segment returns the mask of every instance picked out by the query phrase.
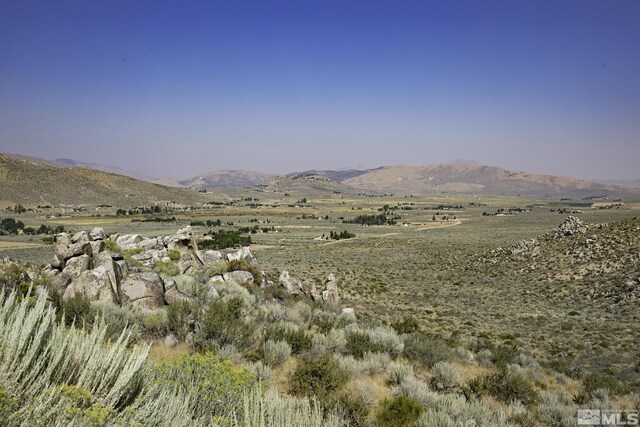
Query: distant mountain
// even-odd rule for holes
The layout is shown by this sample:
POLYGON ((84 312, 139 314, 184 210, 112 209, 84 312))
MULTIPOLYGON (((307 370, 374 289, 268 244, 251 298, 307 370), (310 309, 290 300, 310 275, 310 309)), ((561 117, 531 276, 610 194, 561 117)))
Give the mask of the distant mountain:
POLYGON ((277 190, 283 192, 289 192, 304 195, 317 195, 333 193, 334 194, 340 194, 344 193, 349 194, 357 193, 357 190, 326 176, 318 174, 302 173, 303 174, 280 176, 275 176, 267 180, 259 186, 268 189, 277 190))
POLYGON ((290 177, 301 176, 310 176, 314 175, 319 176, 323 176, 335 181, 343 181, 347 179, 356 177, 374 169, 366 170, 353 169, 341 170, 318 170, 315 169, 302 172, 297 172, 288 174, 286 175, 290 177))
POLYGON ((96 205, 105 204, 119 207, 148 206, 158 203, 171 201, 182 204, 190 204, 202 201, 200 193, 153 184, 125 176, 82 167, 65 167, 38 159, 0 153, 0 200, 11 203, 19 203, 25 205, 96 205))
POLYGON ((604 184, 613 185, 614 185, 622 187, 633 188, 640 188, 640 179, 631 180, 633 179, 625 180, 622 179, 618 180, 598 180, 596 181, 604 184))
POLYGON ((374 191, 407 194, 425 194, 445 192, 499 194, 514 195, 518 194, 529 195, 603 195, 624 192, 622 187, 566 177, 543 175, 512 171, 497 167, 481 165, 476 163, 449 163, 429 166, 387 166, 366 171, 353 177, 343 180, 342 183, 351 187, 374 191))
POLYGON ((191 178, 179 181, 179 184, 185 187, 194 189, 205 188, 218 188, 241 187, 253 186, 261 184, 266 180, 274 175, 258 172, 239 170, 216 170, 218 171, 205 172, 191 178))
POLYGON ((154 180, 153 179, 135 172, 128 171, 119 167, 110 165, 97 163, 76 161, 76 160, 65 158, 60 158, 49 161, 51 163, 72 168, 78 168, 76 167, 99 170, 104 172, 127 176, 138 179, 148 181, 154 180))

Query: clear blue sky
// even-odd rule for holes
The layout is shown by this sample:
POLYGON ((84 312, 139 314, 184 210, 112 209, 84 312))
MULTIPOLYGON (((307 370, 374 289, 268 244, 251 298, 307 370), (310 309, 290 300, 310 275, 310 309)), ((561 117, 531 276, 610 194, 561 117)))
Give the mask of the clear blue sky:
POLYGON ((187 177, 209 169, 236 168, 280 173, 313 168, 336 168, 390 164, 431 164, 462 158, 518 170, 592 178, 640 178, 640 1, 538 1, 303 1, 30 1, 0 1, 0 151, 108 163, 154 176, 187 177))

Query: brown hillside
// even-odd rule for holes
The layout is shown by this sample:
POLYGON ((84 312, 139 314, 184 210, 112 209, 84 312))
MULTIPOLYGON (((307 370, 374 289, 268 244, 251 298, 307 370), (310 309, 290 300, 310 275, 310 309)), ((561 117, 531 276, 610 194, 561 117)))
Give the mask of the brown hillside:
POLYGON ((19 203, 25 205, 47 204, 52 205, 96 205, 103 204, 121 207, 146 206, 165 201, 171 201, 182 204, 189 204, 201 201, 201 196, 196 193, 151 183, 124 176, 104 172, 92 169, 59 167, 51 164, 0 153, 0 200, 11 203, 19 203))

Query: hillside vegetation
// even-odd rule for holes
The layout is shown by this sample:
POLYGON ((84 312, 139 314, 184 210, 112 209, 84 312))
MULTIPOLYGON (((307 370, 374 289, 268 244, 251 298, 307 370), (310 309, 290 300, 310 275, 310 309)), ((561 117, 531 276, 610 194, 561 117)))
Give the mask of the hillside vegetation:
POLYGON ((28 205, 107 205, 125 207, 156 204, 163 201, 190 204, 201 200, 199 194, 154 184, 128 177, 104 172, 92 169, 60 167, 36 161, 14 157, 6 154, 0 154, 0 200, 11 203, 18 203, 28 205))

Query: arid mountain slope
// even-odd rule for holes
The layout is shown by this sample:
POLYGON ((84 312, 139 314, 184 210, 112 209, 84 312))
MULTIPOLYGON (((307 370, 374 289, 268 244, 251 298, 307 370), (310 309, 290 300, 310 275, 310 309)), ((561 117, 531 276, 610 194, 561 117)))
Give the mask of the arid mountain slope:
POLYGON ((623 191, 620 187, 565 177, 532 174, 523 172, 516 172, 496 167, 471 164, 450 163, 430 166, 385 166, 347 179, 341 182, 355 188, 405 194, 409 193, 422 194, 445 192, 546 195, 571 194, 600 195, 623 191))
POLYGON ((50 163, 21 158, 5 154, 0 154, 0 200, 27 205, 96 205, 103 204, 122 207, 137 206, 146 206, 165 201, 188 204, 200 201, 200 195, 189 191, 158 185, 128 177, 85 168, 56 166, 50 163))
POLYGON ((240 170, 219 170, 217 171, 205 172, 194 177, 180 181, 180 184, 188 188, 216 188, 239 187, 253 186, 261 184, 267 179, 274 175, 264 173, 240 170))
POLYGON ((343 184, 321 175, 311 175, 304 174, 292 176, 276 176, 269 179, 260 186, 272 190, 277 190, 283 192, 293 192, 305 195, 334 194, 338 194, 343 193, 350 194, 358 191, 343 184))

